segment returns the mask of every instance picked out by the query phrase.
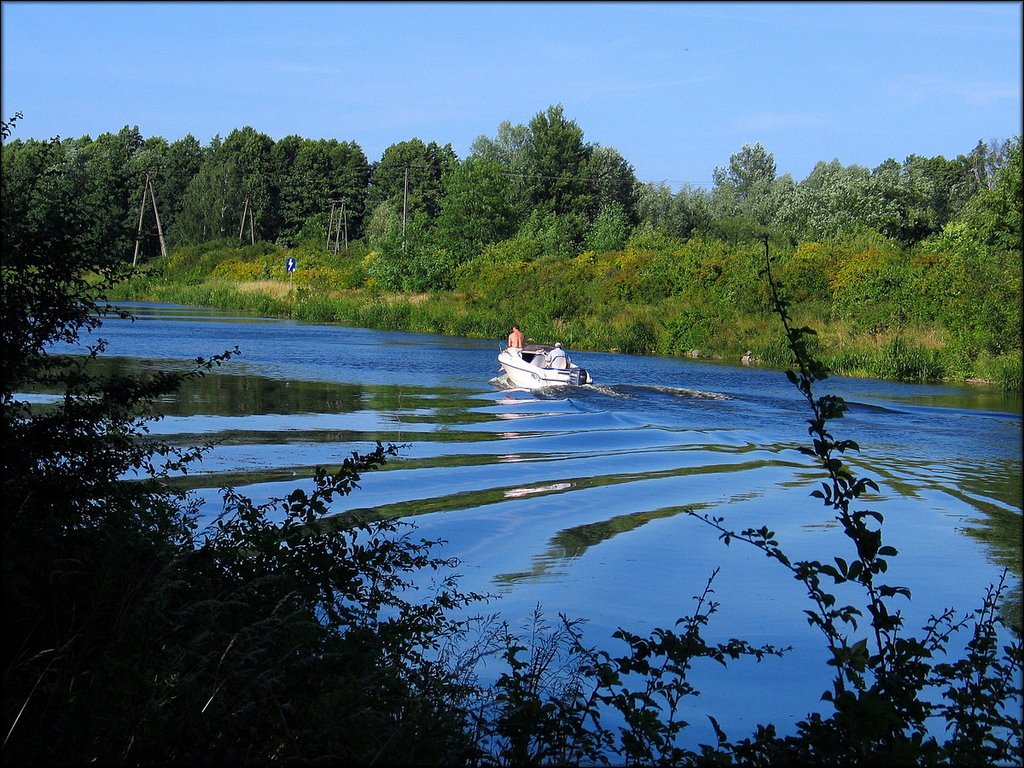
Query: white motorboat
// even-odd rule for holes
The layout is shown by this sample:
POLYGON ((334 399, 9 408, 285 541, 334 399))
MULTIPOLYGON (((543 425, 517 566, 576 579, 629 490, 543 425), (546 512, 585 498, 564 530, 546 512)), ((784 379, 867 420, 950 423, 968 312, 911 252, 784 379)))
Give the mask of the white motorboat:
POLYGON ((497 358, 508 380, 516 386, 528 389, 536 389, 549 386, 593 384, 593 381, 588 371, 575 364, 565 355, 551 359, 551 354, 556 346, 533 344, 521 348, 506 348, 501 351, 497 358))

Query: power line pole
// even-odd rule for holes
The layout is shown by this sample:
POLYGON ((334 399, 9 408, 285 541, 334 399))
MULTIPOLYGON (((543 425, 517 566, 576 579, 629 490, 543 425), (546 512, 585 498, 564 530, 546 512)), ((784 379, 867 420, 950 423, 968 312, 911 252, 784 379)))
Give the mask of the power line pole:
POLYGON ((146 197, 148 192, 152 204, 161 251, 161 256, 166 258, 167 252, 156 200, 153 179, 155 172, 147 171, 144 175, 144 180, 137 234, 133 259, 133 267, 137 266, 138 257, 140 252, 143 223, 146 205, 146 197))
POLYGON ((246 229, 246 216, 249 216, 249 239, 252 245, 256 245, 256 228, 253 222, 253 211, 252 207, 249 203, 249 196, 246 196, 246 200, 245 204, 242 208, 242 222, 239 226, 239 240, 242 240, 242 234, 246 229))
POLYGON ((344 199, 342 202, 342 215, 344 222, 344 238, 345 250, 347 256, 348 254, 348 233, 347 212, 344 199))
POLYGON ((251 244, 255 245, 253 212, 249 196, 246 196, 242 214, 239 235, 239 240, 241 240, 243 235, 246 217, 248 215, 250 227, 250 232, 251 244))
POLYGON ((326 238, 325 249, 329 250, 330 248, 332 236, 334 232, 335 222, 336 201, 332 200, 331 203, 331 208, 329 216, 329 223, 326 229, 326 238))
POLYGON ((346 255, 348 252, 348 229, 346 204, 345 200, 331 200, 332 204, 326 236, 326 247, 330 250, 332 237, 334 241, 333 252, 337 254, 340 247, 340 239, 344 230, 344 240, 346 255))
MULTIPOLYGON (((345 202, 342 200, 335 231, 334 252, 336 255, 339 250, 339 240, 341 235, 342 223, 345 212, 345 202)), ((346 232, 346 251, 347 249, 347 230, 346 232)))
POLYGON ((406 249, 406 225, 408 201, 408 184, 409 166, 406 164, 404 174, 404 184, 403 203, 402 226, 403 252, 404 253, 406 249))

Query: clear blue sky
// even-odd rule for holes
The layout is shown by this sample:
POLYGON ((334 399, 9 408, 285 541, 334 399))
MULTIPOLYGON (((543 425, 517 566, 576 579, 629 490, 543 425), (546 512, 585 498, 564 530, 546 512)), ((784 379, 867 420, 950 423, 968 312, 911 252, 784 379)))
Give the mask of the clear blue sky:
POLYGON ((204 144, 247 124, 277 140, 287 135, 357 142, 372 162, 391 144, 416 138, 451 145, 461 159, 479 135, 494 137, 502 120, 520 125, 555 103, 583 129, 585 141, 617 148, 644 181, 710 186, 713 172, 746 144, 760 143, 775 156, 778 172, 802 181, 821 160, 872 168, 889 158, 966 154, 981 140, 1007 139, 1022 133, 1022 2, 790 3, 594 3, 60 2, 2 1, 2 110, 4 119, 22 111, 15 138, 92 137, 137 125, 144 137, 161 136, 172 141, 191 134, 204 144))

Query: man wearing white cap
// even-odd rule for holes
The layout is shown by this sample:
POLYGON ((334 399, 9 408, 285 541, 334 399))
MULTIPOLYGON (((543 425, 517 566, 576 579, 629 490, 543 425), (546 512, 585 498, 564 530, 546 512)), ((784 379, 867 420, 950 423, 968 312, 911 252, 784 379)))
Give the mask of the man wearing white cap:
POLYGON ((562 346, 561 342, 556 342, 555 347, 548 354, 548 363, 549 367, 559 369, 565 369, 569 367, 569 363, 568 358, 562 346))

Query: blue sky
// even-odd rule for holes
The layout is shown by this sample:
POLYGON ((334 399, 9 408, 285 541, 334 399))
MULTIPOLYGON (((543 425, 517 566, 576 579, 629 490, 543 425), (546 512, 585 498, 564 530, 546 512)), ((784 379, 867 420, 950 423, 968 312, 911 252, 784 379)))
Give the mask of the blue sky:
POLYGON ((136 124, 144 135, 176 140, 190 133, 204 144, 247 124, 277 140, 287 135, 355 141, 374 162, 390 144, 415 138, 449 145, 463 158, 479 135, 495 137, 502 121, 523 124, 555 103, 583 129, 585 141, 618 149, 643 181, 710 187, 714 170, 745 145, 759 142, 775 156, 778 172, 802 181, 820 160, 874 167, 889 158, 966 154, 981 140, 1008 139, 1022 133, 1022 2, 790 3, 586 2, 558 3, 46 2, 2 1, 2 111, 4 119, 22 111, 15 138, 94 137, 136 124))

